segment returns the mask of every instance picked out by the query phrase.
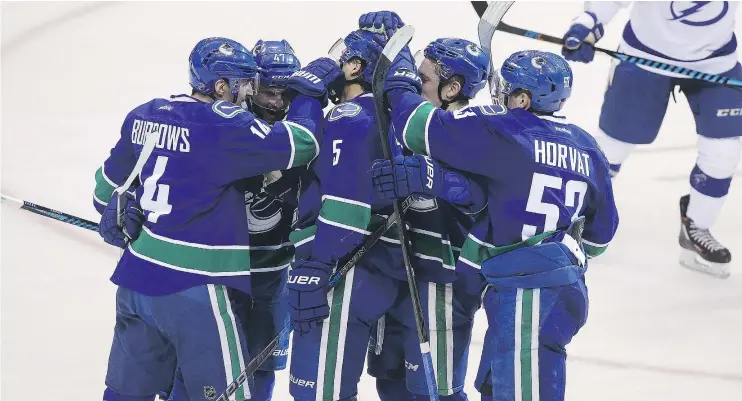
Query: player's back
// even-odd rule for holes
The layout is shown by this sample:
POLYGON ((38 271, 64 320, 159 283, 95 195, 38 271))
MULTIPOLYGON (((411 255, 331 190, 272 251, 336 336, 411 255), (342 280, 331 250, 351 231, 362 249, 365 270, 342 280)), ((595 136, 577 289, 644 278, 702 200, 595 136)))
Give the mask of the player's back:
MULTIPOLYGON (((295 231, 290 236, 296 248, 296 259, 308 260, 309 258, 333 263, 343 258, 365 239, 365 235, 383 223, 383 215, 391 214, 392 209, 389 201, 380 201, 373 198, 370 169, 373 160, 383 158, 376 120, 374 100, 371 94, 367 93, 338 105, 327 114, 322 137, 323 144, 318 156, 302 176, 299 203, 299 213, 295 231)), ((391 232, 381 239, 387 243, 396 240, 391 232)), ((383 251, 377 244, 368 255, 383 251)))
POLYGON ((537 115, 523 109, 514 109, 495 116, 477 113, 490 135, 497 136, 497 145, 490 156, 496 161, 488 164, 492 169, 486 176, 488 197, 487 213, 479 216, 462 252, 466 264, 479 266, 483 260, 518 245, 533 244, 547 237, 556 230, 564 230, 579 216, 587 216, 584 237, 587 244, 601 245, 607 243, 615 232, 617 221, 607 161, 593 138, 583 130, 563 118, 537 115))
MULTIPOLYGON (((296 151, 297 138, 279 133, 269 136, 270 127, 234 104, 221 101, 206 103, 183 95, 168 99, 156 99, 138 107, 129 114, 122 129, 122 137, 104 166, 105 171, 124 169, 115 164, 131 167, 131 159, 136 160, 149 133, 156 132, 157 143, 139 175, 142 185, 137 188, 137 197, 147 217, 140 235, 126 250, 112 278, 115 283, 149 295, 160 295, 207 283, 222 284, 249 291, 250 258, 248 225, 243 193, 233 185, 236 180, 275 170, 291 167, 301 152, 296 151)), ((263 180, 260 176, 255 178, 258 184, 263 180)))

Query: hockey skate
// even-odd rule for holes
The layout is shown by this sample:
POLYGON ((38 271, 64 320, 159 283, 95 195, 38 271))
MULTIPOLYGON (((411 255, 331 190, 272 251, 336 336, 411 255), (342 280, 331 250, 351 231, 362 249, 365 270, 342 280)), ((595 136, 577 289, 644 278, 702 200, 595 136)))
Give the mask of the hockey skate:
POLYGON ((699 271, 720 278, 727 278, 730 274, 730 268, 731 254, 729 250, 721 244, 713 237, 708 229, 700 229, 695 224, 686 214, 689 202, 689 195, 680 197, 681 227, 679 237, 679 243, 682 248, 680 258, 681 265, 687 268, 699 271))

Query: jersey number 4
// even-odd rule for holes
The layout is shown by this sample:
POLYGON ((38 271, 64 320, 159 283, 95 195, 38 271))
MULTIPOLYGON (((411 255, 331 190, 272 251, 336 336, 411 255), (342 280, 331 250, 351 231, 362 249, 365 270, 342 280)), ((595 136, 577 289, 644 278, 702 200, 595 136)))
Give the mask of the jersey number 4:
MULTIPOLYGON (((558 206, 554 204, 543 202, 543 195, 546 188, 551 188, 564 193, 564 206, 571 208, 576 207, 574 213, 571 217, 571 221, 575 220, 582 210, 585 196, 587 191, 587 183, 582 181, 573 180, 567 181, 563 189, 563 179, 560 177, 538 173, 534 173, 526 207, 526 211, 533 213, 540 214, 545 216, 544 232, 552 231, 556 230, 560 214, 560 210, 558 206), (577 205, 575 205, 575 195, 577 195, 577 205)), ((522 239, 525 240, 537 234, 538 227, 532 225, 524 224, 522 231, 522 239)))
POLYGON ((157 183, 164 173, 168 162, 168 157, 164 156, 158 156, 152 173, 143 183, 144 190, 140 203, 143 209, 149 212, 147 218, 148 222, 157 223, 160 216, 169 214, 172 210, 172 205, 168 201, 170 186, 166 184, 159 184, 157 183), (156 200, 154 194, 157 193, 156 200))

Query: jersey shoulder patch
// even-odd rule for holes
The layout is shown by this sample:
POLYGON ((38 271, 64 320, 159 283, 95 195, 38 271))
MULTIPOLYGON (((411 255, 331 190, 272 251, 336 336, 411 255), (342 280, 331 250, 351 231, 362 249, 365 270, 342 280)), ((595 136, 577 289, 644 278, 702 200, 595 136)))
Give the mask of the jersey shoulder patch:
POLYGON ((362 108, 361 106, 355 103, 351 102, 346 102, 338 105, 333 108, 328 115, 328 121, 335 121, 340 119, 344 117, 355 117, 361 112, 362 108))
POLYGON ((213 103, 212 110, 218 115, 224 118, 230 119, 236 116, 246 112, 246 110, 241 107, 230 102, 220 100, 213 103))

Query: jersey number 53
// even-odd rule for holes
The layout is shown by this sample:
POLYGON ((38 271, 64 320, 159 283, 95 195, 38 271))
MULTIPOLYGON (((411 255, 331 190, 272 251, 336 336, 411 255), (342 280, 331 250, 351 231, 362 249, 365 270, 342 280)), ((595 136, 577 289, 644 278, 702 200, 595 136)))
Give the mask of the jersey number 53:
MULTIPOLYGON (((543 195, 546 188, 551 188, 564 194, 564 205, 568 208, 574 208, 574 212, 571 217, 570 221, 574 221, 579 215, 583 208, 584 200, 588 187, 586 182, 575 180, 568 180, 565 185, 561 177, 538 173, 534 173, 526 207, 526 211, 533 213, 545 215, 544 232, 552 231, 556 230, 560 215, 560 209, 558 205, 544 202, 543 195), (577 195, 577 203, 575 206, 575 195, 577 195)), ((522 239, 524 240, 538 234, 538 227, 532 225, 524 224, 522 231, 522 239)))

